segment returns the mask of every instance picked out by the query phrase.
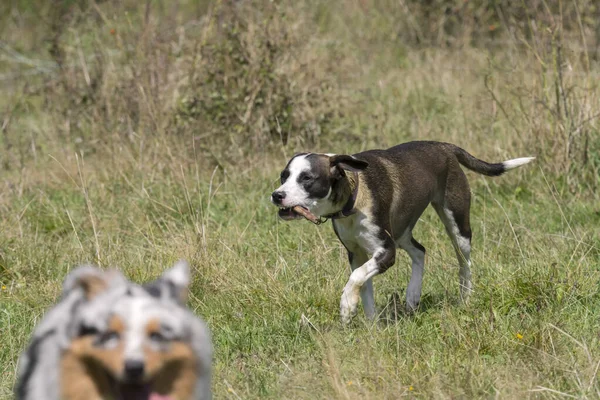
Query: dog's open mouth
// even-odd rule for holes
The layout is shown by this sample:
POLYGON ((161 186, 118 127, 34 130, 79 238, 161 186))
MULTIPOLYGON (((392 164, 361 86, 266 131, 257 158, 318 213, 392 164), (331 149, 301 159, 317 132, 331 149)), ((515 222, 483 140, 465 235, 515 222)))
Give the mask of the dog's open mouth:
POLYGON ((172 396, 168 395, 164 395, 152 390, 152 387, 150 383, 119 383, 116 388, 117 394, 116 399, 119 400, 175 400, 172 396))
POLYGON ((118 384, 116 389, 119 400, 123 399, 142 400, 149 400, 151 395, 151 389, 149 384, 135 384, 118 384))
MULTIPOLYGON (((303 216, 296 212, 295 213, 294 209, 291 207, 287 208, 280 208, 278 212, 279 217, 287 221, 287 220, 291 220, 303 218, 303 216)), ((295 206, 298 207, 300 206, 295 206)))
POLYGON ((297 205, 297 206, 286 208, 280 208, 278 213, 279 217, 286 221, 291 220, 305 218, 310 221, 314 223, 318 222, 318 218, 307 209, 304 207, 297 205))

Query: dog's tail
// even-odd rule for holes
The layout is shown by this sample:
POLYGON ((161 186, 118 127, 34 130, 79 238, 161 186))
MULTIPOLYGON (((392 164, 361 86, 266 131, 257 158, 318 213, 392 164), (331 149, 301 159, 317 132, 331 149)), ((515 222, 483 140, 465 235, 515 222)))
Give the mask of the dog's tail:
POLYGON ((535 157, 525 157, 508 160, 500 163, 488 163, 473 156, 463 149, 459 147, 452 145, 452 150, 460 164, 471 170, 484 175, 491 176, 497 176, 501 175, 507 171, 528 163, 535 159, 535 157))

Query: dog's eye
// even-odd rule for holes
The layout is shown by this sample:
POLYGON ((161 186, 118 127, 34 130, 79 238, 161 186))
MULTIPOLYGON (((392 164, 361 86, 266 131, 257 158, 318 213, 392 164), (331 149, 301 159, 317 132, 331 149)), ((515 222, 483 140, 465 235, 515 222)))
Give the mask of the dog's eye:
POLYGON ((101 334, 99 341, 100 343, 104 343, 115 340, 119 340, 121 335, 117 332, 113 331, 109 331, 101 334))
POLYGON ((120 333, 113 331, 101 332, 98 337, 94 341, 94 346, 105 348, 111 348, 117 345, 120 339, 120 333))
POLYGON ((167 341, 168 340, 164 335, 159 332, 151 332, 149 335, 149 339, 152 341, 159 343, 162 343, 167 341))
POLYGON ((312 176, 308 175, 304 175, 301 177, 301 181, 303 182, 307 182, 312 180, 312 176))
POLYGON ((99 334, 99 330, 95 327, 83 325, 79 328, 78 336, 82 336, 95 335, 99 334))
POLYGON ((111 340, 118 339, 120 338, 120 334, 116 332, 112 331, 111 331, 104 333, 103 338, 106 340, 111 340))

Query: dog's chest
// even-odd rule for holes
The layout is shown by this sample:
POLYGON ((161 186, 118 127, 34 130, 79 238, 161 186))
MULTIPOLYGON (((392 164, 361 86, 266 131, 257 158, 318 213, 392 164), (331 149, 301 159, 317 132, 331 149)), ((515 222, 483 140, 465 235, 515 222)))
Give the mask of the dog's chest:
POLYGON ((381 247, 381 241, 378 236, 379 231, 378 227, 365 216, 358 214, 350 217, 333 220, 334 228, 338 237, 349 251, 354 252, 360 249, 370 254, 372 254, 381 247))

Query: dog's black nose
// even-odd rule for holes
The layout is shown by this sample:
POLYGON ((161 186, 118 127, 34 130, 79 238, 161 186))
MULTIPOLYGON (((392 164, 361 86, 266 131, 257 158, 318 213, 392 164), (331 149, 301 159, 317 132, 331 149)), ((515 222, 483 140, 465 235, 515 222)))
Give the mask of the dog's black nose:
POLYGON ((125 360, 124 371, 125 379, 129 381, 134 381, 139 380, 143 377, 144 373, 144 362, 139 360, 125 360))
POLYGON ((286 197, 286 193, 281 191, 276 191, 272 193, 272 201, 276 204, 280 204, 285 197, 286 197))

